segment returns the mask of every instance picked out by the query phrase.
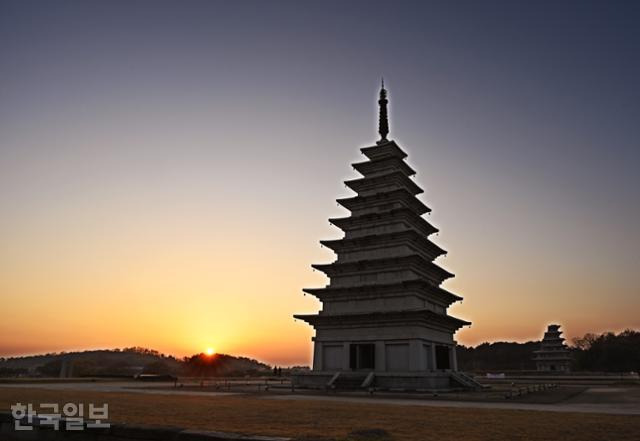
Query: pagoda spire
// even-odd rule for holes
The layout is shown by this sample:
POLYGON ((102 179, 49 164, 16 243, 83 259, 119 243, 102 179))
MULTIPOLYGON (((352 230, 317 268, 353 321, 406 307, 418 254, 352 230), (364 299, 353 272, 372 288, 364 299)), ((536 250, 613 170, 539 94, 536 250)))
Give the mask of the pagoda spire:
POLYGON ((381 137, 381 139, 376 143, 381 144, 388 142, 387 137, 389 131, 388 119, 387 110, 387 105, 388 101, 386 97, 387 97, 387 92, 384 86, 384 77, 381 81, 381 86, 378 103, 379 105, 379 126, 378 131, 381 137))

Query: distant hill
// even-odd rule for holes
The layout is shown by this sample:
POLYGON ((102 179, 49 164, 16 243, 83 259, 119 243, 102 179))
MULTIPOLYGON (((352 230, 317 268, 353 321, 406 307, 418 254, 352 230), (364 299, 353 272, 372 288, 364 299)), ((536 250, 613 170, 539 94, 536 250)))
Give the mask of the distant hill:
POLYGON ((243 374, 271 373, 271 368, 267 365, 245 357, 236 357, 224 354, 216 354, 212 356, 202 354, 198 354, 191 357, 185 357, 183 371, 186 375, 197 376, 229 376, 243 374))
POLYGON ((270 370, 270 366, 252 359, 222 354, 218 354, 211 356, 200 354, 180 360, 172 356, 168 356, 157 351, 138 347, 131 348, 98 350, 75 352, 52 353, 40 355, 0 359, 0 377, 28 376, 55 377, 131 377, 140 373, 183 375, 197 375, 204 372, 208 375, 243 375, 261 372, 270 370), (202 361, 197 369, 193 361, 200 357, 202 361))

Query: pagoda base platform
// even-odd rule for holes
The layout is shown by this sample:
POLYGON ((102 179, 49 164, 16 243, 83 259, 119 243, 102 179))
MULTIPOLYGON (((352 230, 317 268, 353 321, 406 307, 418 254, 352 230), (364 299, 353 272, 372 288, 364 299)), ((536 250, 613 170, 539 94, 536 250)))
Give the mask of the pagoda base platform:
POLYGON ((475 389, 477 384, 468 383, 469 377, 460 372, 448 371, 424 372, 399 372, 335 371, 311 371, 302 373, 297 373, 292 376, 292 383, 295 388, 300 388, 320 390, 375 390, 411 392, 423 392, 468 389, 475 389))

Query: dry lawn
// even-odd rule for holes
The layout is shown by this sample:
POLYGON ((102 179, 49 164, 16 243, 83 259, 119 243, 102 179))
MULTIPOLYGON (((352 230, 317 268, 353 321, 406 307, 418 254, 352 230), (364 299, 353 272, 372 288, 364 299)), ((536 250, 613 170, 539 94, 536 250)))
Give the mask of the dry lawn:
POLYGON ((638 441, 640 437, 640 417, 591 414, 503 410, 445 408, 397 405, 341 403, 337 402, 267 400, 252 396, 211 397, 176 395, 154 395, 134 393, 111 393, 0 387, 0 410, 8 411, 14 402, 33 403, 36 410, 38 403, 109 403, 110 418, 113 422, 184 427, 242 433, 328 439, 344 439, 353 431, 365 429, 385 429, 395 441, 461 441, 539 440, 594 441, 638 441))

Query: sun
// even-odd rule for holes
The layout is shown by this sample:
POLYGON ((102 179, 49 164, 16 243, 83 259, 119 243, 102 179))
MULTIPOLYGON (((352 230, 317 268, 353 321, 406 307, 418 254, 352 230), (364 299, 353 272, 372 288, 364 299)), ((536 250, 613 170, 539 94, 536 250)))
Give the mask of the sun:
POLYGON ((206 354, 210 356, 214 355, 216 353, 214 348, 208 347, 206 350, 206 354))

